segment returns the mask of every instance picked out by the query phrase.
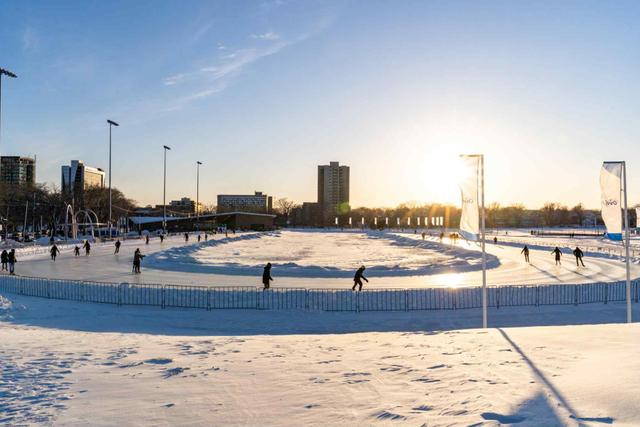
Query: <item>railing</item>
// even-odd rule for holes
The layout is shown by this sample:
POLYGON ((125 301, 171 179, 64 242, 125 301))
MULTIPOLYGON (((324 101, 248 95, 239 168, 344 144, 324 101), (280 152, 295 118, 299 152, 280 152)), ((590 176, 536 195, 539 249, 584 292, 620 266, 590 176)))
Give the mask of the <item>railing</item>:
MULTIPOLYGON (((155 284, 107 283, 0 275, 0 291, 21 295, 66 300, 123 305, 139 305, 182 308, 196 308, 208 310, 226 309, 289 310, 324 311, 391 311, 468 309, 481 307, 481 287, 446 288, 378 289, 368 289, 357 293, 349 289, 324 289, 272 288, 265 291, 254 287, 215 287, 155 284)), ((572 305, 624 301, 626 297, 625 282, 570 285, 515 285, 488 287, 488 306, 497 308, 509 306, 572 305)), ((640 298, 640 281, 633 281, 632 286, 632 299, 636 304, 640 298)))

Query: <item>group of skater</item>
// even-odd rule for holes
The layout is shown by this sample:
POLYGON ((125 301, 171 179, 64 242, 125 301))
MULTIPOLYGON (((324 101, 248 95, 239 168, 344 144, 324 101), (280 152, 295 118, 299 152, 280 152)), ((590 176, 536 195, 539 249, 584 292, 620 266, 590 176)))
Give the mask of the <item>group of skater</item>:
POLYGON ((8 251, 4 249, 0 255, 1 267, 1 271, 8 271, 10 275, 15 275, 15 264, 17 261, 15 251, 15 249, 11 249, 8 251))
MULTIPOLYGON (((364 272, 366 268, 363 264, 357 269, 353 279, 354 283, 352 287, 352 291, 355 291, 358 286, 358 291, 362 291, 363 284, 363 280, 368 283, 368 279, 364 276, 364 272)), ((270 288, 270 282, 274 280, 271 275, 272 265, 269 261, 265 266, 263 270, 262 280, 263 286, 263 291, 270 288)))
MULTIPOLYGON (((583 262, 584 252, 578 246, 571 252, 575 256, 576 262, 576 266, 580 266, 585 267, 584 260, 583 262)), ((563 254, 559 247, 556 246, 551 252, 554 257, 555 261, 555 265, 561 265, 561 258, 563 254)), ((526 244, 521 251, 524 256, 526 263, 530 263, 530 250, 526 244)))

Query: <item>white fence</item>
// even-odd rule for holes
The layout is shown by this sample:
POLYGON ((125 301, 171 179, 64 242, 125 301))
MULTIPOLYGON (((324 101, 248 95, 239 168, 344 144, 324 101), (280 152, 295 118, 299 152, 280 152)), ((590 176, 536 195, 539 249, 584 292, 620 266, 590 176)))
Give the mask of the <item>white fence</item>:
MULTIPOLYGON (((105 283, 0 275, 0 291, 22 295, 55 299, 123 305, 144 305, 148 306, 211 309, 307 310, 312 311, 388 311, 431 310, 447 310, 477 308, 481 307, 481 287, 447 288, 371 289, 356 293, 350 289, 322 289, 272 288, 266 291, 253 287, 214 287, 156 284, 105 283)), ((573 305, 593 303, 605 303, 625 300, 625 282, 570 285, 516 285, 488 287, 489 307, 555 305, 573 305)), ((632 286, 632 300, 637 303, 640 297, 640 281, 633 281, 632 286)))

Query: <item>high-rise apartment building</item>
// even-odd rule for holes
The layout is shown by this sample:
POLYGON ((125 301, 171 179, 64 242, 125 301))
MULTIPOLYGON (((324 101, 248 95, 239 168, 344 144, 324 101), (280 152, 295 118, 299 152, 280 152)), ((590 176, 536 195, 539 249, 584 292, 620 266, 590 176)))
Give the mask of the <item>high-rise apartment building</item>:
POLYGON ((0 159, 0 183, 12 185, 35 184, 36 174, 36 162, 33 158, 17 156, 2 156, 0 159))
POLYGON ((62 178, 61 183, 62 191, 75 195, 76 194, 81 193, 86 189, 92 187, 104 187, 105 183, 105 172, 101 169, 85 165, 81 160, 72 160, 70 165, 62 165, 62 178))
POLYGON ((349 166, 340 166, 338 162, 330 162, 330 165, 318 165, 318 204, 322 210, 325 221, 330 220, 333 215, 349 212, 349 204, 349 166))

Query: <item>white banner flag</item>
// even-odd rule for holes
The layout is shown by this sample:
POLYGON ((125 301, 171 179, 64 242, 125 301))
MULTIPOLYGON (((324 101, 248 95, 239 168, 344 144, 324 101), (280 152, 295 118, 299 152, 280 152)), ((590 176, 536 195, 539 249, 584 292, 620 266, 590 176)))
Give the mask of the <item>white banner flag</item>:
POLYGON ((621 208, 622 170, 623 166, 621 162, 604 162, 602 167, 600 176, 601 196, 601 214, 607 230, 607 236, 613 240, 622 240, 622 212, 621 208))
POLYGON ((480 158, 475 156, 462 156, 461 159, 466 176, 460 183, 462 203, 462 209, 460 223, 460 232, 467 240, 477 240, 480 233, 479 214, 479 184, 478 179, 480 163, 480 158))

